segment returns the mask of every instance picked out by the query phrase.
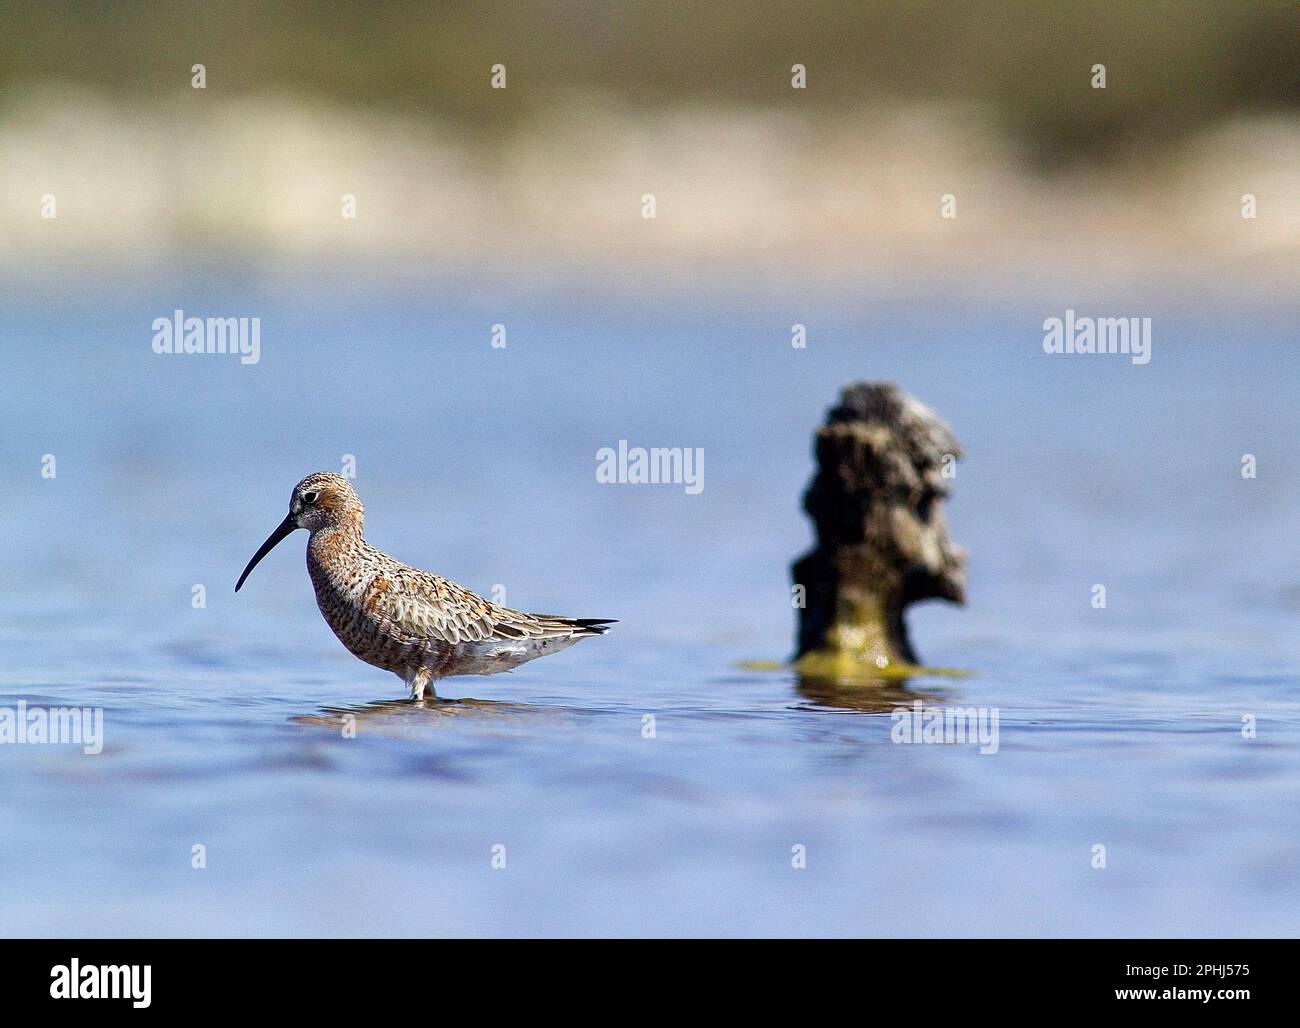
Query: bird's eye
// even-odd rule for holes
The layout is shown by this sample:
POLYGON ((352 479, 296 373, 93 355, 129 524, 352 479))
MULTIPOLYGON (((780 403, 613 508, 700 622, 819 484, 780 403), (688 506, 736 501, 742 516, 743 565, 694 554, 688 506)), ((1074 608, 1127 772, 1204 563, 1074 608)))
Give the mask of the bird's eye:
POLYGON ((310 491, 302 494, 302 500, 304 504, 312 504, 318 499, 318 493, 314 491, 310 491))

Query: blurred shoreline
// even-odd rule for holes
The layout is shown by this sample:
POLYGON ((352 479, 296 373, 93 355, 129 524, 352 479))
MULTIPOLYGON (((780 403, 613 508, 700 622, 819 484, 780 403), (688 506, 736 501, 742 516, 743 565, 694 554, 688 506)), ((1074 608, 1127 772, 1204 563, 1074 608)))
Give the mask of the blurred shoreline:
POLYGON ((577 285, 606 292, 673 292, 707 283, 781 292, 809 288, 879 297, 985 293, 1013 297, 1085 289, 1287 298, 1300 283, 1300 119, 1277 114, 1212 122, 1178 142, 1053 171, 1028 166, 991 111, 972 103, 921 103, 806 120, 792 112, 688 105, 649 112, 590 96, 538 114, 507 135, 482 136, 447 122, 334 106, 281 93, 230 99, 195 90, 177 101, 127 102, 77 88, 48 85, 8 95, 0 107, 0 230, 11 244, 0 252, 0 277, 19 284, 76 274, 146 275, 159 268, 229 263, 269 275, 330 269, 401 279, 492 279, 541 290, 577 285), (1241 217, 1245 193, 1256 197, 1257 218, 1241 217), (356 218, 341 216, 345 193, 356 197, 356 218), (655 219, 642 217, 644 195, 655 195, 655 219), (55 197, 57 217, 42 218, 43 197, 55 197))

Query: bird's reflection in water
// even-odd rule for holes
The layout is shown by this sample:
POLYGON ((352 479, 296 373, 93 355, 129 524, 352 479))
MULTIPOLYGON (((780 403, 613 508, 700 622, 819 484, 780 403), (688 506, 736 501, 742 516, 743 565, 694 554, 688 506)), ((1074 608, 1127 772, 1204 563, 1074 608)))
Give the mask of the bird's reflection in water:
POLYGON ((458 699, 426 698, 420 700, 398 699, 344 707, 324 707, 315 714, 295 716, 289 719, 293 723, 325 728, 338 732, 361 731, 401 735, 469 720, 481 724, 503 724, 520 722, 544 715, 544 709, 530 704, 466 698, 458 699))

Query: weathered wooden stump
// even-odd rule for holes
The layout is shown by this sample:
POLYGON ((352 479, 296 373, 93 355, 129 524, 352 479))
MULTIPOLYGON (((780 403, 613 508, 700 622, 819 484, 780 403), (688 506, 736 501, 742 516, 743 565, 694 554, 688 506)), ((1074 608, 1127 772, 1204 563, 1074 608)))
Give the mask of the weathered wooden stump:
POLYGON ((802 585, 804 604, 799 612, 796 665, 804 674, 835 678, 900 676, 919 663, 903 618, 907 605, 933 597, 964 604, 966 554, 949 540, 942 509, 962 451, 951 429, 936 413, 889 383, 857 383, 846 387, 815 437, 816 472, 804 495, 804 509, 814 523, 817 544, 791 566, 797 599, 802 585))

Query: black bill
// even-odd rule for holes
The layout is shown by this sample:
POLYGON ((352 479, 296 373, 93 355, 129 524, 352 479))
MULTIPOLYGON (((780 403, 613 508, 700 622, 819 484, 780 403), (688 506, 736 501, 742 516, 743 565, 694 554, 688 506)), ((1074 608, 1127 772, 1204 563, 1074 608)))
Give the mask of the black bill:
POLYGON ((241 575, 235 587, 237 593, 250 573, 269 552, 285 538, 298 528, 291 512, 266 540, 252 558, 241 575))

